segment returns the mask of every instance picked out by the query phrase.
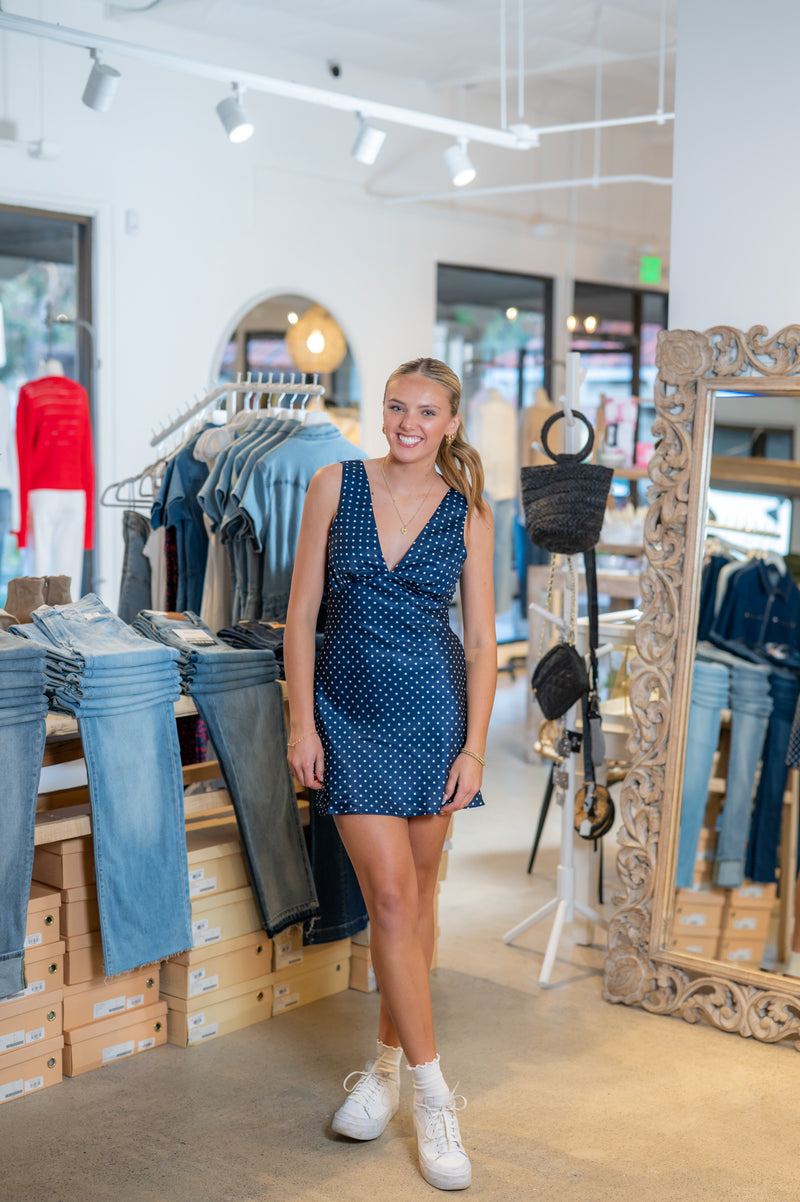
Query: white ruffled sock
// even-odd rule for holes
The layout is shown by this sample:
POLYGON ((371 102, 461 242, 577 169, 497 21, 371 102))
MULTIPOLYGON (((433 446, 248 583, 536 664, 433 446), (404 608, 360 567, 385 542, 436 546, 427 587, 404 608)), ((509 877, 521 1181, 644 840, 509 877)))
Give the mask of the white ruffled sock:
POLYGON ((384 1044, 378 1039, 376 1043, 376 1052, 373 1067, 381 1072, 390 1073, 393 1075, 399 1075, 400 1064, 403 1053, 402 1047, 394 1047, 384 1044))
POLYGON ((438 1053, 434 1060, 417 1066, 409 1066, 413 1078, 415 1102, 421 1102, 424 1098, 442 1100, 449 1098, 450 1092, 442 1074, 440 1066, 440 1059, 438 1053))

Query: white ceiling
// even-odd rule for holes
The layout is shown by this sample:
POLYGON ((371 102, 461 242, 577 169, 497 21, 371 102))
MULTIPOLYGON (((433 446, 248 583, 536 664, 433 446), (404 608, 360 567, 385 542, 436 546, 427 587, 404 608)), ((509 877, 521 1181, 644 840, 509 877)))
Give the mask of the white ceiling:
MULTIPOLYGON (((421 82, 434 89, 457 87, 478 90, 494 101, 499 124, 500 22, 502 0, 318 0, 160 0, 155 4, 142 0, 105 5, 106 14, 119 17, 130 28, 143 18, 264 47, 267 56, 281 50, 319 62, 338 61, 341 65, 340 83, 345 87, 349 68, 357 67, 421 82)), ((523 11, 525 85, 532 116, 549 112, 585 118, 593 116, 596 62, 604 62, 603 99, 614 112, 655 111, 657 96, 657 72, 663 7, 667 47, 674 47, 677 0, 522 0, 505 0, 511 106, 516 115, 516 81, 519 45, 518 9, 523 11)), ((674 54, 667 53, 667 100, 671 105, 674 54)))
MULTIPOLYGON (((125 0, 112 4, 98 2, 98 9, 123 40, 157 42, 159 29, 172 42, 180 31, 225 42, 228 59, 231 43, 243 42, 251 66, 254 47, 264 47, 263 59, 255 69, 284 78, 290 62, 292 79, 380 101, 397 102, 400 86, 414 84, 415 107, 501 128, 500 18, 504 0, 157 0, 125 0), (325 65, 333 60, 341 66, 335 79, 325 65)), ((659 99, 660 48, 664 45, 664 111, 673 110, 677 0, 505 0, 507 47, 507 124, 523 121, 535 127, 579 121, 655 113, 659 99), (520 119, 518 82, 520 9, 523 15, 524 111, 520 119)), ((584 238, 633 240, 664 252, 669 230, 669 188, 632 184, 597 189, 566 189, 471 196, 469 187, 459 193, 458 205, 479 216, 525 222, 535 230, 544 223, 566 230, 581 227, 584 238)), ((475 146, 473 155, 479 174, 473 187, 524 185, 594 175, 645 173, 667 178, 671 175, 672 123, 651 123, 602 132, 548 136, 539 151, 510 152, 475 146)), ((441 136, 405 137, 395 128, 375 167, 357 172, 366 190, 383 198, 452 193, 441 166, 441 136)))

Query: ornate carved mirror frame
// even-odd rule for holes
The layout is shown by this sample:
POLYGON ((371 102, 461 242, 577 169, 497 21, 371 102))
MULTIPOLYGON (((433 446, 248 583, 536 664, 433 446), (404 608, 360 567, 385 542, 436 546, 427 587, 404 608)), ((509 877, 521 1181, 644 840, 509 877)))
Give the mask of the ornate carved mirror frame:
POLYGON ((769 337, 765 326, 746 331, 720 325, 706 331, 662 331, 658 338, 654 434, 657 446, 650 464, 649 509, 645 526, 646 563, 642 579, 642 616, 638 623, 631 693, 635 730, 629 743, 633 764, 622 789, 618 865, 622 888, 619 908, 610 924, 604 995, 607 1001, 639 1006, 653 1013, 679 1016, 692 1023, 703 1019, 720 1029, 772 1043, 791 1039, 800 1051, 800 980, 667 950, 679 825, 679 812, 703 551, 705 502, 710 463, 715 390, 727 388, 745 392, 800 395, 800 325, 792 325, 769 337))

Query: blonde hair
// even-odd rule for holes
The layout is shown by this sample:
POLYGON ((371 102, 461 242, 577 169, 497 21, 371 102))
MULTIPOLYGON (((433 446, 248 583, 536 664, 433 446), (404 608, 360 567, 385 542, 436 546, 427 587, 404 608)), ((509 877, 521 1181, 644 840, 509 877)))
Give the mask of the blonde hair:
MULTIPOLYGON (((484 514, 489 507, 483 497, 484 474, 479 452, 469 443, 464 430, 464 424, 461 420, 451 441, 444 437, 438 450, 436 464, 445 482, 465 497, 468 503, 468 517, 474 508, 484 514)), ((458 415, 461 396, 461 383, 455 372, 442 361, 429 357, 420 357, 400 365, 388 378, 384 394, 384 400, 392 381, 398 377, 418 374, 441 385, 448 393, 452 417, 458 415)))

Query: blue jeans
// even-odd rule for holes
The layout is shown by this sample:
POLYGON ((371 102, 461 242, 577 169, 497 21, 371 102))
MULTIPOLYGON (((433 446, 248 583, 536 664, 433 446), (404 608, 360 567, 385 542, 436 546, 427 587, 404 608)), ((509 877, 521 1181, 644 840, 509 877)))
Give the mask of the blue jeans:
POLYGON ((3 783, 0 787, 0 886, 2 901, 0 908, 0 997, 7 997, 25 989, 24 944, 34 851, 35 812, 46 733, 45 720, 47 705, 44 689, 43 651, 0 631, 0 769, 3 783))
POLYGON ((321 814, 313 799, 310 808, 311 862, 319 903, 319 915, 306 924, 304 939, 305 944, 322 944, 350 937, 365 927, 369 921, 367 911, 356 875, 337 830, 333 817, 321 814))
POLYGON ((141 609, 149 608, 151 602, 151 575, 150 562, 143 552, 144 547, 151 530, 150 523, 144 515, 133 510, 125 510, 122 516, 124 547, 124 555, 118 609, 118 614, 122 621, 129 623, 141 609))
POLYGON ((688 726, 680 817, 680 835, 675 882, 677 888, 690 888, 693 882, 698 843, 703 823, 714 759, 718 747, 721 727, 721 711, 729 704, 729 671, 724 665, 696 660, 694 665, 688 726))
POLYGON ((135 969, 189 949, 193 945, 184 821, 182 768, 173 705, 166 701, 117 715, 104 714, 78 718, 92 804, 95 864, 105 971, 110 976, 135 969))
POLYGON ((790 735, 800 690, 800 681, 795 673, 774 669, 770 679, 773 707, 764 748, 762 767, 750 829, 745 868, 745 877, 756 882, 769 883, 775 880, 783 810, 783 800, 788 773, 786 761, 790 735))
POLYGON ((96 876, 105 971, 110 976, 144 966, 192 947, 191 917, 183 809, 183 782, 173 700, 180 694, 176 652, 152 645, 133 632, 91 594, 68 606, 39 608, 32 630, 39 645, 52 641, 52 652, 45 646, 51 680, 48 689, 55 702, 78 718, 87 770, 92 809, 96 876), (58 687, 51 682, 61 671, 81 677, 84 663, 97 672, 112 665, 117 679, 117 698, 105 690, 110 676, 99 677, 103 695, 96 698, 80 696, 81 684, 58 687), (128 688, 125 670, 151 668, 152 682, 137 678, 146 691, 134 694, 128 688))
POLYGON ((270 650, 235 650, 216 638, 196 615, 188 614, 182 619, 148 611, 137 616, 136 627, 153 638, 182 648, 184 690, 192 696, 214 746, 235 811, 252 884, 265 928, 271 936, 318 913, 318 902, 292 781, 286 760, 286 736, 282 692, 275 680, 278 666, 270 650), (186 642, 187 633, 204 637, 202 642, 186 642))
POLYGON ((771 669, 766 666, 747 662, 735 656, 701 642, 696 653, 705 660, 728 668, 730 676, 731 735, 726 790, 719 830, 714 868, 714 883, 722 887, 738 887, 744 879, 745 858, 757 773, 762 756, 768 723, 773 704, 770 689, 771 669))

